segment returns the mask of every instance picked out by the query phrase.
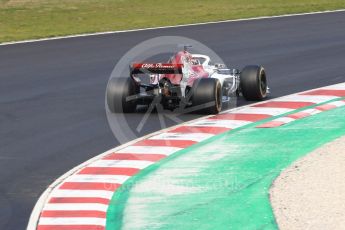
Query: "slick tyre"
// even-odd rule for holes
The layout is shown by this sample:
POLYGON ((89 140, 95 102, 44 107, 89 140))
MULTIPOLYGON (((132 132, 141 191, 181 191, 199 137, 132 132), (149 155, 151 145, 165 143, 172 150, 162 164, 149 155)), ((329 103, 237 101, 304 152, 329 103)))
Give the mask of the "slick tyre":
POLYGON ((222 89, 221 84, 219 80, 214 78, 202 78, 195 81, 192 88, 192 105, 197 111, 197 112, 209 114, 217 114, 221 111, 222 105, 222 89))
POLYGON ((267 83, 266 74, 264 69, 262 66, 258 66, 252 65, 254 66, 246 66, 242 71, 240 75, 240 88, 243 96, 246 100, 253 101, 259 101, 265 99, 267 96, 267 83))
POLYGON ((139 93, 139 87, 132 78, 128 77, 129 78, 111 78, 108 83, 106 92, 108 108, 113 113, 131 113, 136 111, 137 103, 136 98, 135 100, 135 95, 139 93))

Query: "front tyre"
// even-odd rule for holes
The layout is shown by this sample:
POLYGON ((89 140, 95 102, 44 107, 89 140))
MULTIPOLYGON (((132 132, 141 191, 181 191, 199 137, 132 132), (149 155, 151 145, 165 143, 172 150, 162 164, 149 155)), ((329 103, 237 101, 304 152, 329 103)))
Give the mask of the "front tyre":
POLYGON ((254 66, 246 66, 242 71, 240 75, 240 88, 243 95, 246 100, 253 101, 258 101, 262 100, 267 97, 267 83, 266 74, 264 68, 261 66, 252 65, 254 66))
POLYGON ((136 109, 137 103, 135 95, 139 93, 139 87, 134 81, 131 77, 125 78, 122 77, 118 78, 111 78, 109 82, 108 82, 106 94, 107 98, 107 102, 109 109, 112 113, 133 113, 136 109))
POLYGON ((192 89, 192 104, 195 109, 199 112, 210 114, 217 114, 221 111, 222 105, 222 89, 221 84, 219 80, 215 78, 200 78, 194 82, 192 89))

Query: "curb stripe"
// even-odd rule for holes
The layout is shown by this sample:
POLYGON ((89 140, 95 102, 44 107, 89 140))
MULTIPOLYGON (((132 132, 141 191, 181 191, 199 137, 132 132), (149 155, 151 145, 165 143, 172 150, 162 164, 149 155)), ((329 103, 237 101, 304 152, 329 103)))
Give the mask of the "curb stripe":
POLYGON ((221 114, 210 117, 209 119, 226 120, 238 120, 255 122, 256 121, 268 118, 271 115, 259 114, 247 114, 235 113, 237 114, 229 113, 224 113, 226 114, 221 114))
POLYGON ((133 144, 136 146, 167 146, 172 147, 185 148, 192 145, 196 143, 196 141, 184 140, 158 140, 146 139, 133 144))
POLYGON ((325 95, 332 96, 345 97, 345 90, 334 90, 322 89, 318 89, 320 90, 316 90, 311 92, 304 93, 301 95, 325 95))
POLYGON ((40 224, 37 229, 38 230, 103 230, 105 229, 104 226, 90 225, 72 225, 74 226, 68 225, 42 225, 40 224))
POLYGON ((83 169, 77 174, 81 174, 100 175, 123 175, 132 176, 139 172, 139 169, 137 168, 128 168, 110 167, 105 168, 103 167, 87 167, 83 169))
POLYGON ((174 153, 213 136, 234 129, 274 116, 281 116, 286 113, 291 113, 262 124, 262 126, 271 127, 280 126, 298 119, 337 107, 345 105, 345 101, 338 101, 326 102, 332 100, 340 99, 345 91, 345 83, 339 84, 270 100, 255 104, 222 112, 221 114, 204 117, 164 130, 149 135, 107 152, 89 161, 65 177, 56 184, 47 198, 46 202, 40 210, 41 216, 38 221, 38 230, 93 229, 105 229, 106 216, 104 216, 114 192, 129 178, 141 170, 174 153), (316 106, 313 108, 303 109, 305 106, 316 106), (298 112, 293 113, 297 108, 302 110, 298 112))
POLYGON ((296 120, 304 118, 310 116, 320 113, 324 111, 330 110, 335 108, 340 107, 345 105, 345 101, 335 101, 329 103, 314 107, 315 108, 305 110, 303 111, 287 115, 287 116, 279 118, 273 120, 257 126, 255 127, 260 128, 272 128, 281 126, 287 124, 296 120))
POLYGON ((323 105, 315 107, 315 109, 323 111, 325 111, 336 108, 338 106, 330 104, 326 104, 324 105, 323 105))
POLYGON ((102 158, 105 160, 137 160, 152 161, 154 162, 162 159, 166 157, 166 155, 162 154, 140 154, 122 153, 114 153, 102 158))
POLYGON ((41 217, 91 217, 102 218, 106 218, 106 212, 104 211, 97 211, 79 210, 76 211, 72 210, 70 211, 66 210, 58 211, 60 210, 52 211, 48 210, 50 211, 43 211, 41 215, 41 217))
POLYGON ((203 133, 218 134, 231 130, 229 128, 219 127, 211 127, 193 126, 182 126, 167 132, 189 133, 203 133))
POLYGON ((308 102, 301 102, 283 101, 270 101, 272 102, 261 103, 263 104, 254 105, 254 107, 269 107, 282 108, 297 109, 315 104, 316 103, 308 102))
POLYGON ((261 125, 257 126, 257 128, 271 128, 280 126, 285 124, 284 122, 275 120, 276 121, 271 121, 261 125))
POLYGON ((293 119, 299 119, 309 116, 309 113, 307 112, 300 112, 296 113, 288 115, 288 117, 292 118, 293 119))
POLYGON ((119 186, 120 188, 121 184, 115 183, 106 183, 88 182, 81 183, 77 182, 65 182, 65 183, 61 185, 59 189, 61 190, 65 189, 70 190, 76 189, 77 190, 102 190, 115 191, 119 186))
POLYGON ((49 203, 98 203, 108 205, 110 201, 110 199, 100 198, 79 197, 78 197, 52 197, 49 201, 49 203))

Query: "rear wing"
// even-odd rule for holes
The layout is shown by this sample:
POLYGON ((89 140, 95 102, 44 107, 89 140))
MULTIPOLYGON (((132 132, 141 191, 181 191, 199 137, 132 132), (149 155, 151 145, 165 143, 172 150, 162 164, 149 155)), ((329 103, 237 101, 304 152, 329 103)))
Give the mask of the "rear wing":
POLYGON ((134 63, 130 65, 130 74, 178 74, 182 74, 182 69, 184 65, 182 64, 162 63, 134 63))

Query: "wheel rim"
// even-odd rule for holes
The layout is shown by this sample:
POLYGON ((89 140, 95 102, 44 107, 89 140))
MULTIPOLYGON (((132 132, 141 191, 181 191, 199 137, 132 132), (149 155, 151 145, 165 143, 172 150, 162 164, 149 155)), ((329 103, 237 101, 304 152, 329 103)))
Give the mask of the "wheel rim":
POLYGON ((219 82, 217 82, 216 89, 216 98, 215 100, 216 104, 216 108, 218 112, 221 110, 221 102, 222 104, 221 95, 221 87, 219 82))
POLYGON ((263 97, 266 96, 267 86, 266 76, 264 72, 262 70, 260 73, 261 78, 260 76, 260 90, 261 94, 263 97))

